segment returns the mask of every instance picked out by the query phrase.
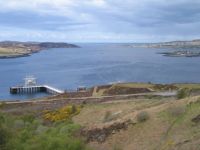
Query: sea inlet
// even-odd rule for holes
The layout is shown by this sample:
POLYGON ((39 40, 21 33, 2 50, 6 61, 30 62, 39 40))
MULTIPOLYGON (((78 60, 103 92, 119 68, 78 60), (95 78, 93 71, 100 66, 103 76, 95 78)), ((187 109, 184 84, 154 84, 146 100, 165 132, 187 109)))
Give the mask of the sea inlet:
POLYGON ((179 83, 200 82, 200 69, 198 69, 200 65, 200 57, 194 57, 189 58, 185 57, 179 57, 175 58, 171 57, 166 57, 157 54, 157 53, 174 51, 172 49, 152 48, 140 48, 124 46, 125 44, 84 44, 74 43, 80 46, 80 48, 64 48, 44 50, 27 57, 8 59, 0 59, 0 100, 21 100, 46 96, 46 93, 34 94, 30 94, 14 95, 10 94, 9 89, 11 86, 23 84, 23 78, 28 75, 33 75, 38 78, 38 83, 52 86, 62 90, 74 90, 79 86, 84 86, 88 87, 96 85, 105 84, 116 82, 141 82, 164 83, 179 83))

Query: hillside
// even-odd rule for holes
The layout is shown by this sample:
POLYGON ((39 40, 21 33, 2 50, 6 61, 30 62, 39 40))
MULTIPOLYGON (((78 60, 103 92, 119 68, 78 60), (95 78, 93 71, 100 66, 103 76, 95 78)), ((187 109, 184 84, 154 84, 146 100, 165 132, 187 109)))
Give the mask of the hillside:
POLYGON ((165 42, 155 43, 151 43, 135 44, 128 44, 128 46, 133 47, 139 47, 154 48, 168 48, 166 47, 175 48, 199 48, 200 46, 200 40, 198 39, 190 41, 177 41, 165 42))
MULTIPOLYGON (((133 83, 121 83, 119 84, 98 86, 94 88, 92 97, 85 97, 72 98, 67 95, 56 96, 51 98, 41 99, 36 101, 18 102, 2 102, 0 105, 0 114, 4 114, 5 120, 3 124, 6 129, 12 128, 14 133, 18 135, 19 140, 12 138, 17 145, 17 149, 27 148, 31 149, 29 145, 34 145, 34 147, 41 148, 45 141, 38 142, 43 138, 49 139, 51 144, 46 149, 53 149, 54 144, 64 150, 63 144, 67 144, 62 138, 75 138, 78 143, 74 143, 69 140, 69 144, 75 144, 80 150, 80 147, 89 147, 90 150, 175 150, 195 150, 199 148, 200 142, 200 95, 200 84, 184 84, 160 85, 133 83), (137 92, 142 88, 147 88, 153 91, 166 91, 176 90, 180 91, 177 96, 148 95, 122 96, 113 95, 113 90, 115 94, 128 94, 125 92, 137 92), (104 94, 109 94, 114 96, 103 98, 104 94), (32 125, 23 123, 23 121, 30 122, 34 122, 32 125), (126 93, 118 93, 119 89, 126 93), (27 140, 23 141, 26 136, 27 140), (32 143, 37 142, 37 144, 32 143)), ((8 140, 5 146, 9 146, 9 142, 13 145, 13 141, 8 140)), ((72 146, 69 150, 75 150, 72 146)))
POLYGON ((0 43, 0 58, 10 58, 23 56, 27 56, 33 53, 38 52, 45 49, 56 48, 76 48, 79 46, 72 44, 65 43, 47 42, 26 42, 8 41, 3 41, 1 42, 0 43))
POLYGON ((116 102, 104 103, 96 105, 88 105, 84 107, 81 113, 74 118, 74 122, 86 126, 86 136, 88 137, 89 145, 96 150, 116 150, 114 149, 121 150, 179 150, 177 149, 186 150, 195 150, 199 148, 200 140, 199 141, 200 134, 199 130, 200 120, 198 119, 200 114, 200 97, 190 97, 192 98, 181 99, 183 100, 167 99, 132 99, 128 101, 124 101, 124 100, 116 102), (144 121, 138 121, 137 116, 143 112, 147 112, 148 116, 148 119, 144 121), (115 126, 111 124, 119 124, 122 126, 120 127, 115 126), (106 118, 106 114, 110 111, 110 116, 106 118), (130 124, 126 122, 130 120, 130 124))

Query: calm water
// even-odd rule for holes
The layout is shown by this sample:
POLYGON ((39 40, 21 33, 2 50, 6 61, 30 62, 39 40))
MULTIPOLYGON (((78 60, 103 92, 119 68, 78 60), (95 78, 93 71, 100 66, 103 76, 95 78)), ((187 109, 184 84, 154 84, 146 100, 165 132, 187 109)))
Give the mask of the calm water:
POLYGON ((31 95, 16 95, 14 96, 9 94, 9 87, 15 85, 23 84, 23 78, 27 75, 33 75, 37 77, 40 84, 48 84, 64 90, 65 89, 75 89, 79 86, 91 86, 99 84, 104 84, 121 81, 122 82, 145 82, 162 83, 185 82, 200 82, 200 57, 188 58, 178 58, 166 57, 155 53, 160 52, 167 51, 167 49, 157 49, 135 48, 125 47, 120 44, 78 44, 82 48, 54 49, 41 51, 40 53, 33 54, 32 56, 13 59, 0 59, 0 99, 24 99, 44 96, 43 94, 31 95))

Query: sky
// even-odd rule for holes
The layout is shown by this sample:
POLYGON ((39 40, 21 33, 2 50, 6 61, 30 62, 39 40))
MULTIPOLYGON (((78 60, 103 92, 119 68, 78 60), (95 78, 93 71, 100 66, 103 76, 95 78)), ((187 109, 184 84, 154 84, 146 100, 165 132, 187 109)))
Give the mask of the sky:
POLYGON ((0 40, 36 41, 49 41, 76 42, 131 42, 135 43, 154 42, 181 40, 185 40, 200 39, 200 0, 0 0, 0 40))

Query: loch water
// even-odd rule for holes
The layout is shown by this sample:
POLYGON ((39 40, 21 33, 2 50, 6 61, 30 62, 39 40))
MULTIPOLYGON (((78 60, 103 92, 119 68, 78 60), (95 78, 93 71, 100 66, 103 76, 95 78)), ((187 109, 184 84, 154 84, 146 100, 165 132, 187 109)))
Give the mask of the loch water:
POLYGON ((79 86, 84 86, 88 87, 96 85, 108 84, 115 82, 141 82, 164 83, 200 83, 200 57, 168 57, 162 56, 159 52, 173 51, 175 49, 153 48, 135 48, 128 46, 125 44, 93 44, 86 43, 82 44, 77 44, 82 48, 64 48, 43 50, 28 57, 24 57, 9 59, 0 59, 0 100, 22 100, 45 96, 45 94, 13 95, 9 94, 9 87, 17 85, 23 85, 23 78, 28 75, 34 75, 37 79, 39 84, 47 84, 63 90, 74 90, 79 86))

